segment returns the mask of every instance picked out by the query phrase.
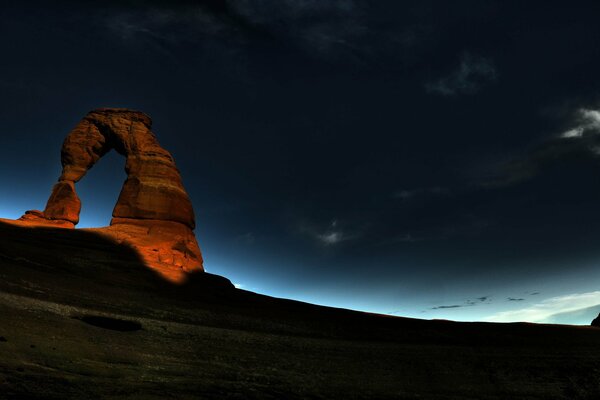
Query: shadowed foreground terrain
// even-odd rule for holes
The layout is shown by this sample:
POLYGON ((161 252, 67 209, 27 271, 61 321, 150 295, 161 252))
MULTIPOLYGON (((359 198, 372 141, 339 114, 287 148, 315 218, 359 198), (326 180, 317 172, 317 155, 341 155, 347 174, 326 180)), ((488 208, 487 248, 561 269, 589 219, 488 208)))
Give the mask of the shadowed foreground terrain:
POLYGON ((526 324, 464 323, 396 318, 310 305, 298 302, 276 299, 233 288, 225 278, 198 272, 183 286, 168 284, 143 265, 135 252, 88 231, 45 228, 23 228, 0 223, 0 398, 64 399, 79 398, 183 399, 202 398, 243 399, 332 399, 600 399, 600 328, 526 324))

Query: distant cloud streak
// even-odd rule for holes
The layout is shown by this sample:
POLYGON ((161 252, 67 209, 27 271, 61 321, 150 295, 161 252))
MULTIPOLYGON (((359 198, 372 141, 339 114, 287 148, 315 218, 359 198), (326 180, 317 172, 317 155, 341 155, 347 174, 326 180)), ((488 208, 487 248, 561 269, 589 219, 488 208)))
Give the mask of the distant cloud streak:
POLYGON ((360 8, 356 0, 337 0, 327 1, 301 0, 248 0, 226 1, 215 0, 195 3, 191 2, 156 2, 142 8, 130 7, 109 8, 100 18, 101 23, 112 33, 125 42, 135 43, 146 42, 166 52, 170 46, 186 43, 198 44, 210 40, 219 40, 230 49, 234 46, 239 51, 250 38, 259 38, 268 42, 290 44, 306 52, 325 57, 334 57, 337 52, 351 52, 358 50, 356 42, 369 31, 361 20, 360 8))
POLYGON ((468 304, 464 305, 442 305, 430 308, 433 310, 444 309, 448 309, 459 308, 469 306, 468 304))
POLYGON ((461 57, 458 67, 448 75, 441 78, 425 84, 425 89, 430 93, 444 96, 467 95, 471 95, 480 91, 482 87, 497 80, 498 74, 497 70, 493 62, 489 59, 482 57, 464 53, 461 57))
POLYGON ((439 186, 432 186, 434 187, 429 187, 410 189, 404 189, 394 192, 393 197, 398 199, 405 200, 409 200, 419 196, 426 195, 445 195, 449 194, 449 189, 439 186))
POLYGON ((484 186, 493 187, 500 187, 514 185, 533 178, 539 174, 548 166, 560 161, 570 160, 577 161, 589 159, 597 159, 600 155, 600 111, 582 107, 575 112, 569 128, 557 135, 552 137, 522 157, 518 157, 504 164, 495 172, 495 176, 485 181, 484 186))
POLYGON ((311 237, 320 244, 326 246, 333 246, 352 240, 356 239, 361 235, 357 232, 350 232, 347 230, 342 228, 337 220, 332 220, 326 228, 319 228, 313 224, 307 224, 305 223, 300 226, 300 232, 311 237))
MULTIPOLYGON (((207 0, 199 2, 175 2, 159 1, 149 2, 142 7, 117 3, 119 7, 106 7, 94 17, 97 24, 123 44, 136 46, 145 45, 172 57, 178 53, 172 48, 181 45, 191 46, 210 56, 235 57, 247 62, 249 49, 256 49, 251 45, 274 46, 283 53, 291 50, 326 62, 339 62, 358 68, 388 68, 380 61, 392 59, 403 64, 415 63, 421 57, 428 38, 434 30, 429 21, 416 21, 408 16, 416 10, 409 4, 404 4, 404 22, 388 26, 373 18, 372 8, 366 0, 237 0, 207 0)), ((470 83, 479 72, 469 72, 470 83)), ((481 69, 476 62, 474 69, 481 69)))
POLYGON ((476 306, 482 304, 488 304, 491 300, 490 296, 483 296, 473 299, 469 299, 465 300, 464 304, 441 305, 430 308, 431 310, 452 309, 467 307, 476 306))

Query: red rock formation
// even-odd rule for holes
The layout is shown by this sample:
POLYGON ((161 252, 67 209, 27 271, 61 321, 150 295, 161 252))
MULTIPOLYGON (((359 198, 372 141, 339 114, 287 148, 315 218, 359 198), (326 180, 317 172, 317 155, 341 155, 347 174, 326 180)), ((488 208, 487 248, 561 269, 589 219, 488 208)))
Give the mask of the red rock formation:
POLYGON ((58 227, 73 228, 78 223, 81 204, 74 186, 98 160, 112 149, 125 156, 127 177, 113 212, 113 218, 109 227, 89 229, 135 247, 149 266, 171 281, 178 282, 185 280, 186 272, 203 271, 202 256, 194 235, 195 219, 191 202, 183 186, 180 174, 170 153, 161 147, 151 129, 151 118, 144 113, 125 109, 104 108, 91 111, 69 134, 62 145, 61 158, 63 170, 58 182, 53 189, 44 211, 28 211, 20 220, 20 224, 33 226, 48 225, 58 227))

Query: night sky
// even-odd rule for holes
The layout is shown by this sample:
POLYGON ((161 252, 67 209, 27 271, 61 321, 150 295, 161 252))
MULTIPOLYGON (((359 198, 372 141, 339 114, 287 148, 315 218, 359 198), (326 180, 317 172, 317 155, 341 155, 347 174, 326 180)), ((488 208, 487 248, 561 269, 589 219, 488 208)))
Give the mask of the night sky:
MULTIPOLYGON (((3 2, 0 8, 0 144, 1 218, 17 218, 27 209, 42 209, 60 172, 60 147, 65 136, 89 110, 101 107, 125 107, 148 112, 160 143, 173 154, 195 207, 198 237, 208 272, 226 276, 243 289, 325 305, 428 319, 553 322, 587 324, 600 312, 600 30, 598 2, 311 0, 207 0, 184 2, 123 1, 94 7, 73 2, 3 2)), ((100 161, 77 186, 83 205, 80 227, 107 226, 125 176, 123 158, 112 152, 100 161)))

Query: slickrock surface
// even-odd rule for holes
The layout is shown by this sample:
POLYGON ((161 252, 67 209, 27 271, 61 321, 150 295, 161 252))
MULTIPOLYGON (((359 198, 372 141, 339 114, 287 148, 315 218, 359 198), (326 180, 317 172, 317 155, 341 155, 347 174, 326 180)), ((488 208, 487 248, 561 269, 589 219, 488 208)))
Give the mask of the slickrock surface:
POLYGON ((139 400, 179 399, 326 400, 418 399, 451 400, 541 400, 600 399, 600 330, 594 327, 528 324, 473 323, 400 318, 331 308, 269 297, 234 288, 228 279, 203 272, 190 274, 186 284, 174 285, 152 273, 133 250, 85 229, 28 228, 0 223, 0 399, 75 400, 84 399, 139 400))

